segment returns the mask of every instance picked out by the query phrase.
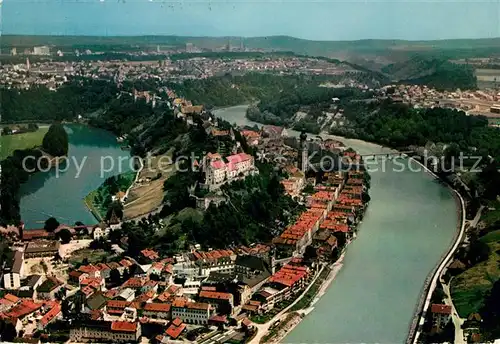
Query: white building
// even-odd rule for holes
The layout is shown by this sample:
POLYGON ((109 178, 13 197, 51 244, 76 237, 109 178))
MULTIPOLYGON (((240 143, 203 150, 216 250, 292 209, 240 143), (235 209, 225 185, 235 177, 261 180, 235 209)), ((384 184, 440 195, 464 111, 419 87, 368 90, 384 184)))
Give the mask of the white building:
POLYGON ((249 175, 258 173, 258 169, 255 168, 253 156, 243 153, 233 155, 226 157, 227 164, 223 159, 219 153, 212 154, 210 153, 204 158, 203 165, 203 170, 205 174, 205 184, 208 186, 209 190, 213 190, 217 189, 225 183, 230 182, 239 178, 243 178, 249 175))
POLYGON ((47 46, 37 46, 39 47, 34 47, 33 52, 34 55, 50 55, 50 48, 47 46))
POLYGON ((4 289, 18 289, 22 286, 20 281, 23 276, 24 264, 24 256, 23 252, 19 251, 15 251, 9 263, 8 261, 3 273, 4 273, 3 278, 4 289))
POLYGON ((167 303, 146 303, 144 307, 143 308, 143 315, 148 317, 149 318, 158 319, 162 319, 166 320, 171 319, 171 304, 167 303))
POLYGON ((103 229, 99 227, 95 227, 93 231, 93 239, 96 240, 100 239, 101 238, 107 238, 109 234, 110 230, 109 228, 103 229))
POLYGON ((141 334, 141 326, 137 323, 121 321, 115 321, 111 322, 107 321, 88 321, 83 323, 79 323, 70 329, 70 340, 74 342, 101 341, 122 342, 137 342, 141 334))
POLYGON ((177 298, 172 304, 172 319, 179 318, 184 322, 199 325, 208 324, 209 318, 213 316, 215 312, 215 308, 211 305, 207 303, 191 302, 186 301, 188 300, 181 298, 177 298))

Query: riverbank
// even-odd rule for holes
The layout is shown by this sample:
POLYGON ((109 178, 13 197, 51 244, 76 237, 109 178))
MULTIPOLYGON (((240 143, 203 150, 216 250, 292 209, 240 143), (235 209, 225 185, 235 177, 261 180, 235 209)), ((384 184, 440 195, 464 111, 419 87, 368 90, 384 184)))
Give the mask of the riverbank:
MULTIPOLYGON (((456 202, 448 189, 433 181, 426 173, 402 169, 391 160, 386 160, 386 170, 379 168, 371 173, 370 205, 359 227, 359 234, 347 252, 341 271, 335 278, 334 286, 325 288, 323 294, 293 331, 288 332, 284 342, 396 342, 400 343, 406 340, 414 311, 422 292, 422 286, 429 273, 441 259, 442 252, 447 250, 456 233, 457 217, 442 214, 456 214, 456 202), (391 315, 386 317, 373 317, 373 313, 391 315), (365 291, 369 285, 369 294, 365 291)), ((322 133, 323 138, 339 139, 362 155, 390 153, 396 150, 357 139, 350 139, 322 133)), ((245 117, 246 106, 217 111, 216 116, 232 123, 251 126, 263 124, 248 121, 245 117)), ((289 129, 289 136, 296 136, 301 134, 289 129)))
POLYGON ((39 127, 36 131, 12 134, 10 135, 6 135, 2 134, 0 137, 0 160, 5 159, 13 154, 15 150, 28 149, 41 146, 44 137, 47 132, 49 127, 39 127))
MULTIPOLYGON (((464 237, 466 220, 465 213, 466 215, 465 203, 461 194, 447 183, 446 182, 447 187, 452 191, 459 210, 460 220, 455 236, 449 249, 444 255, 436 267, 429 275, 424 285, 421 298, 416 306, 414 314, 414 318, 410 326, 408 337, 406 341, 407 344, 411 343, 416 344, 421 333, 419 329, 425 322, 426 313, 430 306, 432 295, 440 279, 442 279, 442 275, 445 268, 447 268, 452 261, 453 256, 458 248, 464 237)), ((410 159, 420 165, 428 173, 436 179, 442 182, 441 178, 419 161, 414 158, 410 157, 410 159)))
POLYGON ((345 245, 338 260, 328 266, 323 266, 303 293, 291 304, 285 309, 279 313, 265 324, 257 325, 258 331, 257 335, 248 343, 262 343, 265 337, 265 343, 280 343, 304 318, 308 314, 314 310, 314 305, 320 300, 336 277, 343 265, 343 262, 347 248, 354 240, 350 240, 345 245), (281 329, 271 335, 268 330, 270 325, 283 318, 286 318, 280 323, 281 329), (306 298, 308 294, 315 286, 319 279, 320 284, 314 292, 311 300, 305 300, 307 304, 303 307, 297 307, 306 298), (328 268, 328 275, 321 280, 321 274, 328 268), (297 316, 290 316, 294 314, 297 316))
POLYGON ((138 173, 131 171, 110 177, 103 182, 98 188, 90 192, 84 199, 84 203, 94 216, 98 222, 102 222, 107 213, 109 204, 113 201, 119 201, 123 203, 126 199, 129 191, 132 186, 137 179, 138 173), (117 190, 116 193, 113 191, 117 190))

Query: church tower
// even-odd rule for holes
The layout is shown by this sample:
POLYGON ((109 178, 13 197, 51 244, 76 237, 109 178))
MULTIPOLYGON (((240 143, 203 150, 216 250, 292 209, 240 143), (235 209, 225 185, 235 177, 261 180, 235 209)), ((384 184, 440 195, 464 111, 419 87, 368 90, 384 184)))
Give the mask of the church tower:
POLYGON ((300 136, 300 143, 298 153, 298 168, 304 173, 307 171, 308 153, 307 136, 305 132, 303 131, 300 136))

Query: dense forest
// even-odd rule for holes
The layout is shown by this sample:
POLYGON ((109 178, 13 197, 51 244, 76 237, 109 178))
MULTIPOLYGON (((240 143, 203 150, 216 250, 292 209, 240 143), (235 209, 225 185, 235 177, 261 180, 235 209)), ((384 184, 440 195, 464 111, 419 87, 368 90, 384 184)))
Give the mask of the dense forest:
POLYGON ((448 61, 447 58, 425 57, 419 54, 413 56, 409 59, 401 62, 386 66, 381 70, 395 80, 399 80, 405 83, 426 85, 433 88, 440 90, 473 89, 477 88, 477 81, 472 66, 455 64, 448 61))
POLYGON ((228 106, 251 102, 266 98, 270 98, 281 92, 294 89, 298 85, 317 84, 327 79, 325 77, 317 76, 295 75, 288 75, 280 76, 275 74, 265 73, 248 73, 242 76, 233 76, 228 74, 224 76, 204 79, 187 80, 180 84, 167 84, 179 94, 197 104, 204 104, 207 108, 222 106, 228 106))
MULTIPOLYGON (((16 150, 13 155, 1 161, 1 173, 0 194, 0 225, 13 224, 17 224, 21 221, 19 203, 20 199, 19 194, 19 190, 22 183, 26 182, 30 174, 28 171, 37 171, 37 160, 44 154, 38 149, 28 149, 26 150, 16 150), (27 159, 24 168, 23 165, 23 161, 25 157, 32 157, 35 159, 27 159)), ((41 167, 46 168, 47 160, 41 160, 41 167)))
POLYGON ((284 193, 283 187, 279 181, 279 177, 269 166, 263 168, 268 172, 252 177, 248 177, 243 181, 234 182, 231 186, 225 186, 223 192, 228 198, 227 202, 218 206, 211 205, 206 212, 202 213, 195 210, 194 199, 188 195, 187 188, 198 179, 195 173, 178 173, 166 181, 165 186, 168 191, 163 212, 138 222, 128 222, 123 225, 121 231, 115 231, 112 236, 127 237, 129 243, 127 253, 132 256, 138 256, 141 249, 148 247, 153 247, 163 254, 170 255, 189 248, 189 245, 200 244, 204 249, 213 248, 222 248, 242 244, 248 245, 257 242, 268 242, 296 217, 303 208, 284 193), (153 229, 158 220, 166 217, 167 226, 157 232, 153 229))
POLYGON ((358 89, 352 88, 331 88, 321 87, 316 84, 308 84, 279 93, 279 96, 273 95, 262 98, 258 105, 249 108, 246 115, 250 120, 265 124, 270 124, 291 127, 298 131, 304 131, 317 134, 321 131, 321 121, 325 119, 324 112, 335 112, 337 108, 337 104, 333 103, 332 98, 340 98, 338 105, 343 105, 352 100, 367 98, 371 96, 371 92, 364 92, 358 89), (308 114, 304 118, 296 119, 296 112, 301 111, 308 114))
POLYGON ((73 120, 82 115, 99 109, 113 98, 116 97, 117 91, 116 85, 105 80, 95 80, 79 78, 75 78, 65 85, 61 87, 55 92, 48 90, 45 86, 34 87, 27 90, 21 90, 0 88, 0 96, 2 100, 2 123, 18 123, 24 121, 58 121, 73 120))
POLYGON ((428 142, 452 144, 456 145, 458 149, 468 153, 473 146, 481 156, 491 155, 500 160, 500 137, 496 128, 488 127, 488 120, 481 116, 468 116, 463 112, 450 109, 437 108, 415 109, 406 104, 394 103, 388 100, 377 102, 351 102, 344 107, 344 115, 348 121, 348 126, 332 129, 332 134, 358 138, 387 145, 392 147, 425 146, 428 142))

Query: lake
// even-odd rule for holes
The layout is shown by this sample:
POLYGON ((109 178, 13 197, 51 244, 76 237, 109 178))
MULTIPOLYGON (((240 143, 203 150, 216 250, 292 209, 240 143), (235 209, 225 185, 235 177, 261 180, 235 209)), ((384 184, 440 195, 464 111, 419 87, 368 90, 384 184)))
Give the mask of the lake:
POLYGON ((71 225, 78 221, 88 224, 94 224, 98 222, 84 204, 83 199, 89 192, 95 189, 108 177, 124 172, 130 171, 130 155, 128 151, 121 150, 115 136, 107 131, 78 124, 65 125, 69 138, 69 149, 68 156, 70 162, 59 167, 62 169, 68 167, 65 172, 59 172, 54 168, 47 172, 39 172, 32 175, 28 181, 21 186, 20 197, 21 217, 27 229, 43 227, 43 223, 48 217, 53 216, 57 218, 59 222, 71 225), (101 174, 101 165, 103 170, 101 174))

